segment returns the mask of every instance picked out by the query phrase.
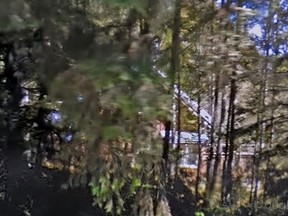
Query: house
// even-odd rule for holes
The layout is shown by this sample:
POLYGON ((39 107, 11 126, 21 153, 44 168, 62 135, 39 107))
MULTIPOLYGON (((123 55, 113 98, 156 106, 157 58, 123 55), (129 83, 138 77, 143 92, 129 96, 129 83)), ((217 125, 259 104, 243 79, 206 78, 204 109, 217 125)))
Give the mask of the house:
MULTIPOLYGON (((197 168, 198 164, 198 160, 199 150, 206 146, 209 140, 208 136, 205 134, 201 134, 199 137, 199 134, 194 132, 181 131, 180 134, 180 152, 181 156, 180 160, 179 165, 182 168, 197 168), (199 146, 199 142, 200 144, 200 149, 199 146), (200 143, 199 141, 200 138, 200 143)), ((173 138, 173 133, 174 132, 170 131, 170 141, 171 145, 175 147, 177 145, 178 139, 178 135, 179 135, 178 131, 176 131, 174 137, 174 141, 173 138)), ((165 130, 161 130, 160 134, 163 139, 165 136, 165 130)))
MULTIPOLYGON (((180 97, 181 105, 180 110, 181 108, 181 116, 185 121, 189 116, 186 115, 190 113, 190 117, 198 117, 197 116, 199 111, 201 122, 201 136, 196 132, 191 131, 197 131, 197 126, 190 124, 190 126, 185 125, 185 123, 181 122, 181 128, 185 130, 180 132, 180 142, 181 156, 179 166, 182 168, 189 168, 196 169, 198 165, 198 160, 199 150, 203 147, 207 146, 209 140, 208 135, 202 132, 211 127, 212 118, 210 114, 205 110, 201 108, 198 110, 199 105, 196 101, 192 100, 186 92, 180 89, 180 94, 178 94, 178 89, 177 85, 174 85, 174 97, 176 98, 180 97), (199 149, 199 144, 202 146, 199 149), (200 142, 198 141, 200 137, 200 142)), ((178 131, 174 132, 176 134, 173 134, 173 131, 170 131, 170 142, 173 148, 177 145, 178 137, 178 131)), ((162 123, 158 121, 157 124, 156 129, 160 134, 163 139, 165 136, 165 127, 162 123)), ((153 66, 153 69, 155 73, 164 78, 168 78, 167 77, 166 73, 153 66)))

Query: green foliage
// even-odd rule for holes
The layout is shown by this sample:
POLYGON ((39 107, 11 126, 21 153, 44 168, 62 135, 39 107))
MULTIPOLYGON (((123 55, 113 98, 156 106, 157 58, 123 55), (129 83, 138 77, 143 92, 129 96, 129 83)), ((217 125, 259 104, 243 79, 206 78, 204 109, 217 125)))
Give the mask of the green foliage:
MULTIPOLYGON (((115 47, 101 56, 93 55, 77 61, 67 71, 58 73, 49 83, 49 99, 63 102, 58 107, 80 131, 75 136, 84 140, 83 145, 87 153, 84 157, 84 168, 93 176, 90 185, 95 204, 112 214, 121 215, 124 209, 124 204, 128 198, 137 196, 141 190, 158 190, 161 179, 161 141, 154 131, 153 122, 160 116, 166 116, 169 112, 169 95, 163 94, 161 81, 153 73, 149 67, 149 62, 140 62, 136 64, 130 61, 126 55, 118 52, 115 47), (130 145, 131 150, 125 150, 122 145, 130 145), (80 94, 82 101, 76 100, 80 94)), ((142 4, 133 2, 133 6, 138 10, 142 4)), ((61 158, 66 158, 65 154, 74 151, 61 152, 61 158)), ((115 2, 118 6, 122 4, 126 7, 126 2, 115 2)))
MULTIPOLYGON (((13 0, 5 0, 1 3, 0 14, 0 24, 1 42, 21 41, 25 38, 34 37, 34 29, 41 30, 42 48, 32 47, 33 55, 37 56, 34 67, 21 82, 25 87, 34 91, 31 104, 27 107, 22 107, 18 113, 23 125, 23 136, 30 134, 36 137, 40 130, 35 122, 41 108, 60 110, 64 116, 64 121, 57 129, 71 123, 77 132, 73 143, 61 146, 61 151, 56 154, 70 171, 75 179, 81 176, 91 175, 90 187, 95 203, 111 214, 123 215, 124 205, 128 197, 147 207, 153 194, 164 188, 162 160, 162 141, 155 132, 154 124, 156 119, 170 117, 171 95, 164 93, 163 84, 171 84, 168 80, 157 77, 151 69, 151 63, 146 52, 150 47, 137 50, 137 56, 142 56, 135 60, 127 53, 126 44, 139 37, 139 28, 148 23, 151 31, 162 38, 159 57, 154 64, 169 72, 171 60, 170 50, 172 46, 173 1, 126 0, 88 1, 31 0, 27 1, 13 0), (41 84, 48 88, 48 95, 39 100, 41 84), (145 195, 145 199, 138 201, 139 195, 145 195)), ((182 1, 181 9, 180 54, 181 71, 180 84, 194 99, 199 98, 201 107, 209 108, 213 117, 213 130, 214 140, 225 137, 222 141, 235 152, 242 144, 253 143, 257 153, 263 143, 267 144, 260 157, 262 161, 255 169, 260 169, 260 177, 264 180, 264 174, 277 173, 277 178, 265 180, 278 184, 285 177, 287 168, 281 157, 287 155, 286 145, 287 109, 287 60, 283 57, 280 65, 274 66, 273 57, 269 55, 275 49, 275 55, 279 55, 280 44, 285 44, 285 32, 287 17, 281 3, 276 1, 262 1, 269 6, 269 13, 261 25, 265 26, 265 38, 258 38, 257 44, 265 44, 266 57, 258 51, 247 35, 246 24, 248 12, 244 8, 232 6, 231 11, 218 10, 212 1, 182 1), (231 104, 235 105, 231 114, 230 100, 232 81, 236 82, 237 97, 231 104), (232 114, 236 116, 232 123, 238 133, 230 134, 232 126, 227 128, 232 114), (228 18, 232 10, 237 19, 235 26, 228 18), (231 147, 230 141, 235 139, 236 145, 231 147), (272 20, 277 17, 277 24, 272 20)), ((183 130, 197 130, 197 117, 182 106, 181 126, 183 130)), ((1 80, 1 101, 12 100, 14 96, 6 85, 2 70, 5 70, 4 63, 0 60, 1 80)), ((246 192, 242 201, 241 184, 232 196, 239 201, 233 208, 241 206, 248 196, 246 192)), ((217 214, 229 215, 231 209, 219 207, 218 203, 210 208, 217 214)), ((28 146, 35 147, 37 139, 25 141, 28 146)), ((1 108, 1 117, 9 114, 9 109, 1 108)), ((25 49, 18 48, 19 43, 15 43, 15 52, 20 53, 25 49)), ((196 212, 194 216, 203 216, 204 212, 196 212)), ((211 144, 216 150, 216 142, 211 144)), ((257 4, 252 0, 252 6, 257 4)))
POLYGON ((141 14, 144 16, 148 15, 147 14, 148 5, 149 1, 147 0, 136 1, 132 0, 110 0, 106 1, 109 2, 113 4, 117 5, 121 7, 131 7, 135 9, 141 14))
POLYGON ((204 216, 206 215, 202 212, 195 212, 194 215, 197 216, 204 216))
POLYGON ((284 73, 288 71, 288 61, 287 60, 285 61, 281 64, 282 65, 278 67, 277 70, 278 73, 283 73, 284 71, 284 73))
MULTIPOLYGON (((153 177, 154 172, 145 173, 145 168, 141 166, 141 163, 136 163, 132 161, 133 165, 123 163, 123 158, 122 160, 117 162, 121 164, 120 165, 115 162, 109 161, 104 170, 99 167, 97 169, 97 174, 94 176, 92 181, 90 182, 91 192, 94 198, 94 204, 96 204, 102 208, 103 207, 110 213, 118 215, 122 215, 124 210, 124 203, 131 198, 138 196, 141 191, 153 190, 157 189, 159 184, 158 180, 153 180, 154 176, 153 177), (152 180, 151 184, 149 182, 152 180)), ((130 159, 126 158, 127 162, 131 163, 130 159)), ((150 170, 152 168, 148 168, 146 172, 150 170)), ((122 157, 125 157, 123 154, 122 157)))
POLYGON ((116 208, 116 212, 119 216, 122 213, 123 209, 124 201, 120 195, 121 190, 124 186, 125 184, 124 180, 122 180, 114 179, 112 183, 111 182, 109 178, 105 178, 104 176, 101 176, 97 185, 94 181, 94 183, 91 183, 91 191, 92 195, 96 198, 94 200, 96 204, 102 208, 103 206, 107 213, 112 213, 114 208, 116 208), (117 195, 115 199, 113 199, 113 195, 117 195))
MULTIPOLYGON (((48 0, 38 1, 34 0, 24 1, 13 0, 1 2, 0 15, 0 34, 4 33, 5 38, 0 40, 5 43, 11 32, 14 36, 11 41, 30 37, 34 39, 34 28, 40 31, 37 40, 41 42, 41 47, 33 54, 37 55, 34 67, 25 78, 25 88, 34 92, 30 94, 31 104, 19 109, 19 116, 23 121, 23 136, 34 137, 25 141, 26 146, 37 147, 45 139, 44 135, 50 133, 51 126, 44 126, 40 124, 39 110, 53 109, 58 110, 63 114, 63 122, 52 129, 57 131, 71 124, 76 132, 73 142, 59 147, 51 160, 61 161, 61 169, 67 169, 71 172, 70 185, 76 186, 90 182, 91 192, 94 198, 95 203, 110 213, 121 215, 127 198, 136 197, 140 191, 148 191, 153 192, 159 188, 161 184, 162 161, 161 156, 162 141, 155 131, 154 125, 156 118, 169 115, 170 110, 169 95, 163 93, 162 81, 153 73, 147 52, 142 55, 147 57, 133 60, 123 51, 124 43, 127 39, 138 37, 139 31, 138 26, 144 22, 144 18, 148 16, 150 8, 149 1, 120 1, 116 0, 102 1, 66 1, 48 0), (23 34, 15 35, 14 31, 24 30, 23 34), (87 178, 88 173, 93 179, 87 178), (47 86, 48 92, 45 92, 47 86)), ((10 91, 2 91, 3 101, 12 97, 10 91)), ((56 168, 55 164, 43 160, 47 168, 56 168)), ((1 70, 4 68, 1 60, 1 70)), ((17 52, 22 50, 17 48, 17 52)))
POLYGON ((31 28, 32 29, 38 27, 39 23, 38 21, 31 16, 31 10, 29 5, 26 1, 13 0, 9 1, 5 0, 1 2, 0 17, 0 31, 1 33, 14 31, 15 32, 20 31, 27 28, 31 28))

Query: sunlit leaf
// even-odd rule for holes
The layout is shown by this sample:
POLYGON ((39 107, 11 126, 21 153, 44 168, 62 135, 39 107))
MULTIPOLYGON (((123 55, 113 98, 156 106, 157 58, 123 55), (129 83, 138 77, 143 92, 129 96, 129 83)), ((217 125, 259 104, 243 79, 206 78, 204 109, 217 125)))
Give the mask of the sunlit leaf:
POLYGON ((105 208, 106 212, 108 213, 112 212, 113 208, 113 201, 111 198, 106 204, 104 208, 105 208))

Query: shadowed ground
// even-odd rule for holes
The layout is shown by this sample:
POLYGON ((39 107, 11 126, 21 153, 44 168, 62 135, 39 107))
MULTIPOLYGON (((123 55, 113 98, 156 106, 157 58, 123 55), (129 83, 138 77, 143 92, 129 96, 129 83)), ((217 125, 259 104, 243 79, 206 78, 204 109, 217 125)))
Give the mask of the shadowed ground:
MULTIPOLYGON (((5 165, 7 169, 7 178, 6 182, 8 198, 4 201, 0 201, 0 216, 27 216, 29 215, 24 213, 26 209, 31 209, 31 216, 105 216, 104 212, 92 206, 92 200, 89 189, 83 188, 63 190, 60 185, 66 182, 68 176, 62 173, 45 169, 38 165, 34 169, 29 169, 27 163, 21 159, 23 151, 17 149, 6 151, 5 154, 5 165)), ((173 216, 191 216, 195 210, 190 191, 185 187, 181 181, 176 181, 173 190, 167 191, 167 195, 171 208, 173 216), (185 194, 184 198, 181 194, 185 194)), ((127 213, 124 215, 131 215, 127 213)))
POLYGON ((39 216, 84 216, 95 215, 99 216, 104 215, 100 210, 92 206, 92 200, 88 189, 80 189, 67 190, 61 189, 61 184, 68 178, 64 174, 44 169, 37 165, 34 169, 29 169, 26 162, 21 159, 22 151, 18 150, 8 151, 10 152, 5 152, 6 161, 5 162, 8 172, 6 186, 7 184, 7 192, 8 196, 6 201, 0 201, 0 216, 17 216, 23 215, 25 208, 32 209, 32 215, 39 216))

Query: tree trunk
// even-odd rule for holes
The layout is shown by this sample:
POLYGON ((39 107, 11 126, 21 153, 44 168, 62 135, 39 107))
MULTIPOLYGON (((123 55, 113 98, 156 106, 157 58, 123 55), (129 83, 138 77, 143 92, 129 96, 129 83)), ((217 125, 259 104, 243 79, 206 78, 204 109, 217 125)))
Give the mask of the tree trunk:
POLYGON ((197 87, 198 91, 197 100, 198 105, 197 110, 197 124, 198 142, 198 160, 197 169, 196 184, 195 189, 196 199, 197 201, 200 197, 199 196, 199 187, 201 178, 200 174, 202 162, 202 149, 201 144, 202 146, 201 139, 201 118, 200 114, 201 108, 200 109, 201 99, 200 84, 201 80, 200 75, 196 75, 198 76, 197 83, 197 87))
POLYGON ((167 168, 169 156, 170 138, 171 125, 171 121, 167 120, 166 120, 164 125, 165 127, 165 136, 163 140, 163 149, 162 158, 164 159, 165 163, 165 167, 167 168))
MULTIPOLYGON (((213 172, 212 176, 211 181, 208 181, 209 187, 209 196, 210 198, 213 193, 216 181, 218 171, 219 163, 221 159, 220 145, 221 137, 221 131, 222 125, 224 121, 224 113, 220 113, 220 118, 218 132, 217 131, 218 136, 216 145, 216 149, 215 154, 216 152, 215 159, 213 168, 213 172)), ((214 144, 214 133, 215 121, 218 117, 218 110, 219 86, 219 75, 217 72, 215 81, 214 102, 214 108, 213 123, 211 129, 211 147, 213 148, 214 144)), ((214 152, 212 148, 212 150, 209 156, 211 161, 214 157, 214 152)), ((221 111, 223 104, 222 102, 220 105, 220 111, 221 111)), ((222 96, 221 101, 223 101, 223 93, 222 96)), ((210 169, 208 168, 207 172, 210 172, 210 169)))
POLYGON ((268 81, 267 77, 269 65, 268 59, 270 55, 270 44, 272 41, 271 35, 273 31, 271 27, 273 22, 273 18, 274 14, 273 13, 274 1, 270 1, 269 9, 268 14, 266 26, 265 38, 264 45, 265 53, 265 57, 263 60, 263 66, 261 72, 261 79, 260 94, 259 99, 260 97, 258 112, 257 123, 258 121, 257 137, 259 145, 259 149, 254 157, 254 176, 253 183, 251 189, 250 200, 252 204, 252 214, 255 215, 256 213, 256 204, 258 197, 258 183, 261 177, 259 170, 259 167, 262 159, 261 157, 262 149, 265 144, 266 124, 267 123, 263 122, 266 106, 265 102, 267 95, 267 91, 268 81))
POLYGON ((180 37, 181 27, 181 16, 182 0, 176 0, 175 5, 174 21, 173 26, 172 38, 171 57, 171 66, 170 75, 169 73, 171 80, 171 88, 174 93, 175 93, 174 85, 177 83, 177 93, 176 116, 176 125, 173 125, 172 141, 174 145, 175 137, 175 131, 178 130, 178 137, 177 144, 176 148, 178 152, 178 155, 176 159, 176 169, 175 173, 177 173, 177 169, 179 157, 180 145, 180 109, 181 105, 180 92, 180 47, 181 41, 180 37))
MULTIPOLYGON (((229 147, 228 153, 227 164, 227 168, 225 176, 227 176, 225 178, 227 182, 225 186, 226 186, 225 191, 225 200, 230 199, 231 199, 232 195, 233 178, 232 175, 232 166, 234 155, 235 145, 234 140, 235 142, 235 134, 234 130, 235 118, 235 105, 236 91, 237 87, 236 85, 236 81, 233 77, 231 81, 230 98, 229 110, 230 116, 230 126, 228 135, 229 139, 229 143, 228 147, 229 147)), ((234 73, 233 73, 234 75, 236 74, 234 73)), ((230 203, 231 200, 229 200, 230 203)))
MULTIPOLYGON (((270 149, 273 147, 274 139, 274 122, 275 116, 274 118, 276 106, 276 90, 275 88, 277 75, 276 70, 277 72, 277 63, 274 62, 273 68, 271 73, 270 84, 272 89, 271 108, 270 119, 271 117, 270 123, 269 140, 269 144, 268 148, 270 149)), ((273 168, 272 166, 270 157, 268 157, 266 167, 265 177, 264 190, 263 199, 265 200, 267 196, 267 193, 271 186, 271 177, 270 175, 273 168)), ((271 19, 272 15, 270 15, 270 21, 268 18, 267 22, 267 24, 270 28, 268 29, 271 29, 273 24, 273 32, 270 33, 275 35, 273 35, 274 39, 279 37, 279 22, 274 20, 276 18, 272 18, 271 19)), ((279 46, 280 45, 276 44, 275 52, 274 52, 277 57, 280 53, 279 50, 279 46)), ((269 54, 269 50, 266 54, 267 55, 269 54)), ((277 18, 278 20, 278 15, 277 18)))

